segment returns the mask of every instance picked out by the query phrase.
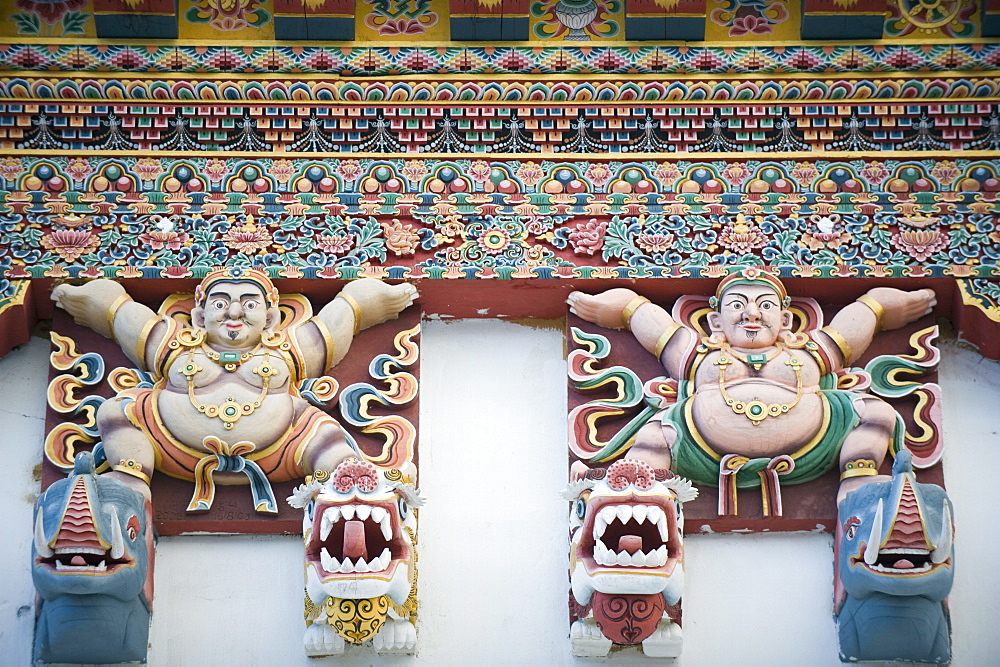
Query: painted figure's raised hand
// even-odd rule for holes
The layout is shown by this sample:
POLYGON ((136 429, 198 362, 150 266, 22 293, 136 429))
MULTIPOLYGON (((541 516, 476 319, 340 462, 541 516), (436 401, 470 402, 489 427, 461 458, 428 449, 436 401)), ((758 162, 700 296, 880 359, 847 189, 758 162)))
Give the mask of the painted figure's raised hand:
POLYGON ((879 303, 885 311, 881 324, 883 330, 897 329, 930 313, 937 302, 935 292, 930 289, 907 291, 885 287, 879 287, 868 291, 867 295, 879 303))
POLYGON ((70 314, 77 323, 87 327, 106 337, 112 337, 111 322, 108 316, 109 310, 116 301, 127 296, 124 288, 117 282, 105 279, 99 279, 77 286, 66 284, 55 286, 50 297, 61 308, 70 314))
POLYGON ((620 329, 625 326, 622 316, 623 311, 638 295, 632 290, 625 288, 615 288, 595 295, 591 295, 576 291, 570 294, 567 300, 571 312, 585 320, 606 328, 620 329))
POLYGON ((348 283, 340 293, 356 304, 355 317, 361 317, 355 328, 359 331, 396 318, 401 311, 410 306, 419 295, 416 288, 408 283, 390 285, 374 279, 366 278, 348 283))

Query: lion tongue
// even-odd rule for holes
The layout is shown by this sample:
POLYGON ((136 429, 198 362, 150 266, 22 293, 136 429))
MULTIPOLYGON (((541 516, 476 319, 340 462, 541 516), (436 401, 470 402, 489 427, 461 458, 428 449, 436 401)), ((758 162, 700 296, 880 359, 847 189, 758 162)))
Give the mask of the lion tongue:
POLYGON ((367 561, 368 557, 365 540, 365 536, 364 521, 358 520, 350 520, 346 522, 344 533, 344 541, 343 552, 346 557, 354 559, 362 558, 367 561))
POLYGON ((641 550, 642 544, 642 539, 640 536, 632 535, 623 535, 619 540, 618 549, 619 553, 624 551, 630 554, 633 554, 641 550))
POLYGON ((898 559, 893 565, 893 569, 911 569, 915 567, 911 561, 907 559, 898 559))
POLYGON ((79 555, 74 555, 70 562, 70 565, 75 566, 82 566, 87 565, 87 561, 83 557, 79 555))

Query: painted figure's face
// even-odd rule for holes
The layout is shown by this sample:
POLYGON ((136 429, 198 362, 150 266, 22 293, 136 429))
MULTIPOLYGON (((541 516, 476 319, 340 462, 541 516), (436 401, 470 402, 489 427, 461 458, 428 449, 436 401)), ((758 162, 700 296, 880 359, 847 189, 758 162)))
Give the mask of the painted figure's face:
POLYGON ((258 344, 264 331, 272 324, 273 312, 268 309, 266 299, 258 286, 251 282, 218 282, 212 285, 202 307, 192 312, 194 325, 205 328, 208 343, 216 346, 241 349, 258 344))
POLYGON ((773 346, 776 342, 781 331, 791 327, 791 314, 782 308, 781 298, 772 287, 764 284, 734 284, 721 295, 718 311, 709 314, 709 324, 713 333, 722 333, 731 346, 742 348, 755 349, 773 346))

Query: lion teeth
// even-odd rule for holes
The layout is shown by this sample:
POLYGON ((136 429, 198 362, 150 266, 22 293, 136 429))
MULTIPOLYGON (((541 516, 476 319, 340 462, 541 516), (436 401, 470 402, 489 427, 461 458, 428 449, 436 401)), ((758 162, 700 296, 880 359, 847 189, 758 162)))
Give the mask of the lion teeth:
POLYGON ((669 528, 666 516, 662 508, 655 505, 614 505, 602 507, 594 517, 592 534, 595 541, 600 540, 605 533, 609 524, 617 520, 623 524, 634 519, 640 525, 647 521, 655 524, 659 532, 660 539, 665 542, 669 540, 669 528))
POLYGON ((320 542, 325 542, 329 537, 335 523, 342 520, 347 521, 356 519, 364 521, 369 520, 378 523, 384 539, 392 540, 392 522, 390 512, 383 507, 358 504, 360 505, 340 505, 327 507, 321 515, 319 537, 320 542))
POLYGON ((339 571, 341 564, 338 559, 330 555, 327 549, 323 547, 320 552, 321 564, 323 569, 328 572, 334 572, 339 571))
POLYGON ((603 542, 598 541, 595 545, 593 556, 594 560, 598 565, 618 567, 661 567, 668 561, 668 554, 666 545, 662 545, 657 549, 646 552, 638 551, 633 554, 624 551, 618 552, 612 551, 605 546, 603 542))

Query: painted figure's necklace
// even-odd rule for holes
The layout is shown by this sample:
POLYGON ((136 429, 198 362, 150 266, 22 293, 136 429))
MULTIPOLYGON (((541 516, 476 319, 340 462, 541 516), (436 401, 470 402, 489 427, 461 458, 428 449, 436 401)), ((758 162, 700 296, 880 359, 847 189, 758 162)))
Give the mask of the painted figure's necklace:
POLYGON ((229 350, 218 352, 203 344, 201 347, 206 356, 229 372, 234 372, 239 368, 241 364, 251 359, 261 346, 260 344, 250 351, 242 352, 229 350))
POLYGON ((786 349, 780 342, 772 354, 754 353, 743 356, 736 352, 727 344, 723 345, 720 356, 714 362, 719 368, 719 384, 722 397, 735 414, 744 415, 756 426, 769 417, 777 417, 787 412, 798 403, 802 395, 802 377, 801 373, 802 363, 790 353, 785 365, 791 366, 796 376, 796 395, 790 403, 767 403, 757 400, 747 402, 734 399, 727 394, 726 387, 726 368, 735 361, 739 361, 758 371, 782 351, 786 349))
POLYGON ((278 370, 270 361, 270 351, 266 354, 260 365, 252 371, 263 379, 260 395, 253 402, 241 403, 231 396, 218 405, 204 404, 200 403, 195 395, 194 386, 194 376, 203 369, 194 362, 192 357, 193 349, 189 351, 187 364, 180 371, 187 379, 189 401, 196 410, 210 418, 217 418, 222 421, 225 429, 230 430, 240 418, 253 414, 261 405, 268 392, 270 377, 277 375, 278 370))

